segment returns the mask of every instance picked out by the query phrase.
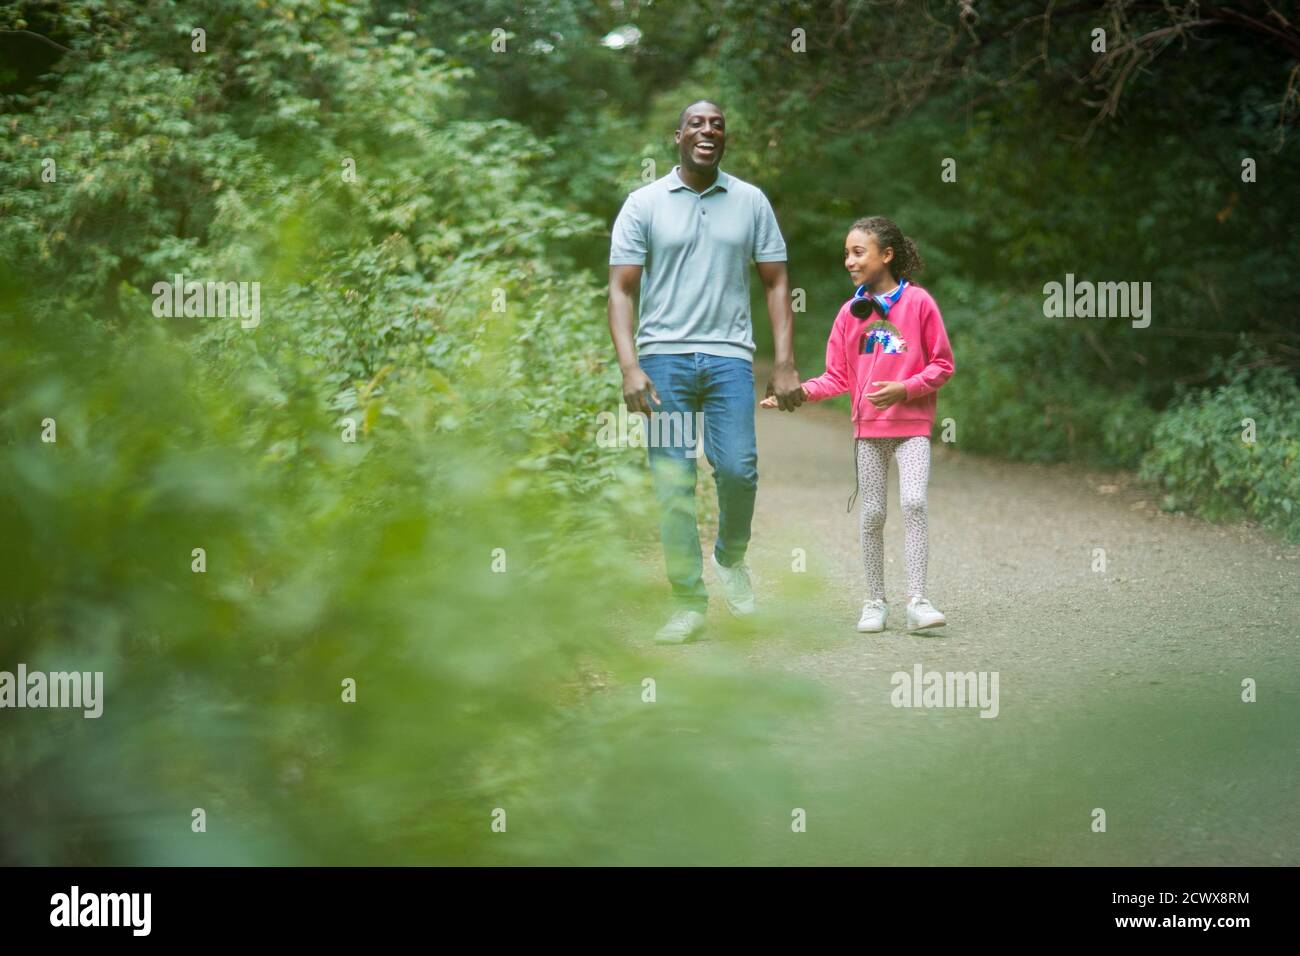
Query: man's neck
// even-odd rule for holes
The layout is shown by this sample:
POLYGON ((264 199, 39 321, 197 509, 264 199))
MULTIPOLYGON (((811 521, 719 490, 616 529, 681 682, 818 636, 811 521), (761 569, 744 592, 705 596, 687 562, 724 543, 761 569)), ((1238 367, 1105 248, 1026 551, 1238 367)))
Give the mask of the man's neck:
POLYGON ((684 165, 679 165, 679 176, 685 185, 697 192, 701 192, 715 183, 718 177, 718 171, 716 167, 707 173, 690 170, 684 165))

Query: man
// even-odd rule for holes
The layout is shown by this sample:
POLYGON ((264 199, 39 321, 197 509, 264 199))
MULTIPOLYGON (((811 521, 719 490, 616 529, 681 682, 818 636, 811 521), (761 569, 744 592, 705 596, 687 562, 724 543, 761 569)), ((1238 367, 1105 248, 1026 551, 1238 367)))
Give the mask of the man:
MULTIPOLYGON (((793 355, 793 321, 788 284, 786 247, 771 206, 760 189, 720 170, 726 139, 725 117, 715 103, 701 100, 682 109, 675 135, 680 161, 666 176, 629 194, 612 229, 608 321, 623 376, 623 397, 630 413, 671 413, 676 423, 703 412, 705 452, 714 469, 719 503, 719 529, 711 560, 730 611, 740 618, 754 613, 755 603, 746 558, 757 483, 752 360, 754 351, 749 293, 749 262, 755 262, 763 284, 774 337, 775 367, 766 393, 776 396, 780 409, 792 412, 803 400, 793 355), (640 289, 640 323, 635 322, 634 293, 640 289)), ((652 476, 661 511, 661 537, 676 610, 655 636, 660 643, 684 643, 700 635, 708 602, 695 511, 695 452, 688 441, 656 442, 663 434, 686 435, 689 429, 651 427, 648 445, 652 476)))

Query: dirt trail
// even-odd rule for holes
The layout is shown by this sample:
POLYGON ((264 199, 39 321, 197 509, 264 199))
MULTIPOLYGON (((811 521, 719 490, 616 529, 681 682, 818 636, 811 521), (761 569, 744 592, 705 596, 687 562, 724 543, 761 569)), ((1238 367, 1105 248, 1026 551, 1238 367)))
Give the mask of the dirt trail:
MULTIPOLYGON (((1216 526, 1189 516, 1166 514, 1128 475, 1090 472, 1073 467, 1001 462, 964 454, 935 441, 928 495, 930 534, 929 595, 950 621, 933 639, 906 636, 892 626, 900 620, 905 580, 896 468, 891 464, 886 542, 886 587, 891 606, 891 632, 902 641, 924 641, 939 663, 960 650, 978 647, 983 655, 1014 658, 1019 667, 1039 669, 1036 691, 1051 696, 1060 680, 1075 681, 1079 673, 1139 679, 1182 668, 1190 657, 1224 672, 1294 663, 1300 631, 1300 549, 1252 528, 1216 526), (1093 570, 1095 548, 1105 549, 1105 572, 1093 570)), ((851 634, 864 594, 856 515, 845 512, 854 481, 850 425, 837 410, 807 405, 794 413, 759 410, 760 486, 751 557, 757 573, 786 575, 794 547, 806 549, 810 571, 820 567, 834 586, 829 603, 807 610, 807 630, 851 634)), ((873 642, 857 640, 816 655, 829 680, 848 678, 857 663, 875 658, 870 648, 891 645, 876 637, 873 642)))
POLYGON ((979 863, 1300 864, 1300 757, 1295 730, 1300 723, 1300 550, 1261 531, 1162 513, 1130 476, 985 460, 935 441, 928 498, 930 527, 929 595, 950 623, 922 637, 901 630, 904 563, 896 468, 891 464, 886 544, 890 626, 883 635, 858 635, 854 628, 864 595, 856 513, 845 513, 854 475, 848 413, 809 405, 796 413, 758 410, 759 490, 750 561, 764 615, 744 630, 729 621, 710 573, 712 641, 654 651, 798 675, 824 690, 832 717, 816 727, 792 727, 783 745, 805 758, 835 740, 824 778, 809 788, 875 788, 876 813, 893 820, 890 836, 851 823, 814 855, 819 862, 979 863), (891 703, 891 674, 925 670, 1000 673, 1000 712, 994 720, 934 720, 935 711, 899 709, 891 703), (1090 831, 1088 813, 1100 805, 1116 816, 1108 840, 1090 831), (1241 702, 1243 678, 1258 681, 1259 703, 1241 702), (863 782, 843 781, 845 763, 862 768, 863 782), (792 571, 796 548, 806 552, 807 572, 792 571), (1105 548, 1105 571, 1093 570, 1095 548, 1105 548))

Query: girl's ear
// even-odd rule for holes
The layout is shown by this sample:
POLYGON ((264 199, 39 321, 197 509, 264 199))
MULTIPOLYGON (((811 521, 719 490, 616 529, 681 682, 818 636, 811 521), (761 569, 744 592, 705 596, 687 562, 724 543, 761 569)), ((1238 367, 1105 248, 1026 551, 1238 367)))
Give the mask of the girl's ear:
POLYGON ((894 251, 892 246, 886 248, 882 251, 881 258, 882 262, 886 264, 890 263, 894 257, 894 251))

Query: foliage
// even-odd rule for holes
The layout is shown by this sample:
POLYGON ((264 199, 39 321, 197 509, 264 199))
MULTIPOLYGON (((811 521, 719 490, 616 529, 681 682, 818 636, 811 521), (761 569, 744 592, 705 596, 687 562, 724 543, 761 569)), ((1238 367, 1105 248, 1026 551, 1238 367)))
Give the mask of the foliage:
POLYGON ((1283 371, 1255 354, 1238 353, 1226 364, 1226 383, 1215 388, 1186 392, 1162 414, 1154 429, 1154 446, 1142 461, 1141 474, 1166 490, 1165 508, 1190 508, 1212 519, 1250 517, 1278 530, 1293 540, 1300 539, 1300 386, 1283 371))
POLYGON ((557 248, 600 223, 554 202, 537 170, 551 148, 519 123, 464 112, 470 73, 365 4, 333 4, 336 17, 305 17, 306 5, 245 6, 252 29, 237 46, 219 41, 240 19, 228 3, 188 9, 160 4, 60 6, 67 24, 91 23, 52 76, 6 101, 0 251, 24 270, 4 275, 0 335, 0 514, 6 526, 0 638, 6 665, 105 672, 105 716, 8 710, 0 766, 0 840, 7 862, 158 863, 406 862, 591 861, 609 853, 597 833, 574 832, 593 805, 632 810, 661 798, 647 780, 670 780, 683 811, 662 819, 645 852, 663 859, 744 841, 746 814, 719 828, 699 808, 725 815, 757 778, 779 788, 787 772, 764 751, 771 726, 809 703, 796 683, 656 667, 685 704, 653 721, 638 694, 645 665, 604 626, 649 603, 645 579, 627 559, 628 544, 653 533, 637 452, 597 447, 597 413, 612 408, 618 378, 604 328, 601 289, 557 248), (174 276, 261 283, 261 319, 157 317, 153 285, 174 276), (491 811, 500 805, 530 837, 492 843, 491 811), (189 55, 189 24, 207 23, 212 57, 189 55), (707 715, 711 735, 684 754, 676 743, 707 715), (193 808, 206 809, 210 840, 189 831, 193 808), (56 159, 57 180, 39 178, 43 156, 56 159), (357 703, 342 702, 343 678, 357 681, 357 703), (715 787, 719 761, 731 765, 732 782, 715 787))

